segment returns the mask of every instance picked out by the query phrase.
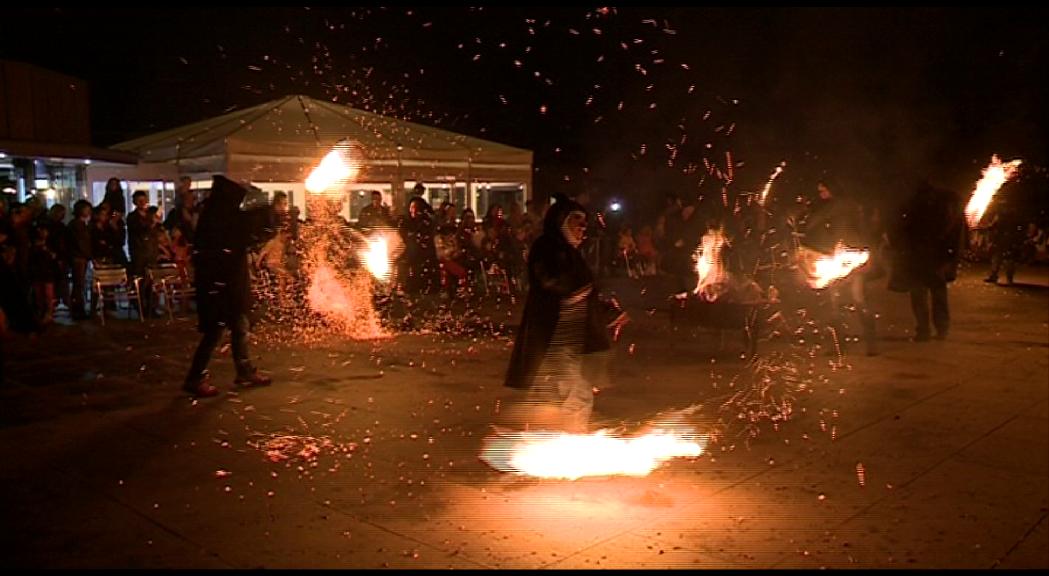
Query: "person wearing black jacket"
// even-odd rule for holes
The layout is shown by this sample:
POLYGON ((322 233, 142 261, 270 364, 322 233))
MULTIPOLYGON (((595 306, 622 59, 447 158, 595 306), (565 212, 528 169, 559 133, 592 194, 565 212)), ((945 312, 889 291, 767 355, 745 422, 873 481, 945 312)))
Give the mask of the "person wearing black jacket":
POLYGON ((127 215, 126 224, 129 241, 130 261, 129 271, 131 276, 140 278, 140 291, 142 299, 142 308, 146 317, 154 317, 152 280, 149 274, 149 269, 157 266, 159 252, 158 240, 154 230, 159 226, 156 216, 150 213, 148 206, 148 193, 140 189, 133 194, 134 211, 127 215))
POLYGON ((421 197, 417 196, 410 199, 408 215, 403 217, 399 227, 405 248, 402 256, 404 263, 402 268, 405 291, 412 295, 421 293, 428 294, 436 291, 440 285, 440 271, 434 238, 433 208, 421 197))
POLYGON ((210 376, 207 367, 211 356, 225 329, 231 330, 233 357, 236 369, 234 384, 247 387, 270 385, 271 379, 253 366, 248 353, 248 313, 251 298, 248 257, 248 248, 262 241, 271 230, 270 207, 263 206, 241 211, 240 206, 247 192, 246 188, 222 176, 214 176, 210 194, 201 207, 196 231, 193 258, 195 273, 195 288, 198 301, 198 328, 202 336, 183 386, 184 390, 195 396, 206 397, 218 395, 218 390, 209 382, 210 376))
POLYGON ((86 318, 84 297, 86 285, 86 276, 88 263, 92 258, 92 243, 91 232, 92 206, 87 200, 78 200, 73 207, 73 218, 68 226, 68 242, 70 262, 72 274, 72 293, 70 299, 71 316, 77 320, 86 318))
POLYGON ((934 187, 927 182, 922 182, 907 203, 894 231, 891 241, 896 256, 890 288, 899 291, 909 291, 913 313, 916 321, 915 341, 920 342, 930 340, 930 295, 932 323, 936 330, 936 338, 941 340, 947 337, 950 324, 947 284, 956 280, 959 261, 966 237, 966 226, 961 204, 955 192, 934 187))

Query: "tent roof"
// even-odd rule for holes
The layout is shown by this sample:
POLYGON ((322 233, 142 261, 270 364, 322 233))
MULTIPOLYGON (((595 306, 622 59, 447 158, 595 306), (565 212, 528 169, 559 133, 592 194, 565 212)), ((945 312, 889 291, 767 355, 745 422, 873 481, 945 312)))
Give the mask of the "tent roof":
POLYGON ((313 99, 302 95, 291 95, 270 102, 114 145, 112 149, 138 153, 142 162, 167 162, 218 156, 309 160, 319 158, 337 142, 347 138, 359 144, 368 160, 405 160, 516 164, 532 164, 531 151, 376 114, 342 105, 313 99))

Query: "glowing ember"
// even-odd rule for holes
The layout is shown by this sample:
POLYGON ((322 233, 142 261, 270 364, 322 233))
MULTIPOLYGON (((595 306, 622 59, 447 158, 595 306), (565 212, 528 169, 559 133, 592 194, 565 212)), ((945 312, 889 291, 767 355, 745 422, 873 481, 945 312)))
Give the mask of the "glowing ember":
POLYGON ((719 294, 718 287, 724 285, 728 279, 721 252, 726 242, 723 230, 720 228, 716 230, 711 230, 703 236, 700 245, 696 251, 696 270, 698 274, 698 283, 694 293, 700 295, 709 301, 715 300, 719 294))
POLYGON ((840 279, 847 277, 851 272, 867 263, 869 259, 869 251, 865 249, 854 249, 846 247, 839 242, 836 246, 833 254, 826 254, 803 247, 799 248, 799 262, 807 277, 807 281, 811 288, 821 289, 840 279))
POLYGON ((481 458, 498 470, 543 478, 576 479, 587 476, 646 476, 664 462, 676 457, 696 457, 702 454, 706 441, 690 428, 675 430, 657 429, 640 436, 626 438, 611 436, 606 429, 590 434, 572 434, 557 432, 516 432, 489 439, 481 458))
POLYGON ((359 339, 383 338, 389 336, 381 327, 378 314, 371 301, 372 293, 370 287, 371 280, 367 275, 358 274, 350 280, 346 280, 337 274, 330 264, 324 262, 311 269, 307 298, 311 310, 320 314, 328 321, 348 336, 359 339))
POLYGON ((767 197, 770 191, 772 185, 774 181, 783 170, 786 164, 787 163, 783 162, 778 166, 776 167, 774 171, 771 175, 762 192, 759 201, 760 205, 764 205, 767 197))
POLYGON ((1018 159, 1003 164, 997 155, 993 155, 990 163, 982 172, 983 176, 977 183, 965 210, 967 222, 970 228, 976 227, 985 213, 994 195, 1002 185, 1013 177, 1022 161, 1018 159))
POLYGON ((360 162, 349 143, 340 142, 326 155, 318 166, 312 170, 305 183, 306 190, 311 193, 320 194, 325 192, 341 183, 354 179, 359 171, 360 162))

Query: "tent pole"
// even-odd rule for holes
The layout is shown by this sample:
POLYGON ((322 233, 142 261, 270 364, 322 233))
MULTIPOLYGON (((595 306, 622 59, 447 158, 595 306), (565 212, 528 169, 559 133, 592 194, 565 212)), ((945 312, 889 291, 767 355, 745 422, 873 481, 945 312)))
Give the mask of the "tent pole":
POLYGON ((476 200, 472 188, 472 157, 467 157, 466 180, 466 184, 467 204, 476 215, 476 200))
POLYGON ((404 184, 402 168, 402 161, 401 157, 402 145, 397 144, 397 171, 395 180, 393 184, 391 203, 391 211, 397 214, 401 214, 401 206, 403 202, 404 190, 404 184))

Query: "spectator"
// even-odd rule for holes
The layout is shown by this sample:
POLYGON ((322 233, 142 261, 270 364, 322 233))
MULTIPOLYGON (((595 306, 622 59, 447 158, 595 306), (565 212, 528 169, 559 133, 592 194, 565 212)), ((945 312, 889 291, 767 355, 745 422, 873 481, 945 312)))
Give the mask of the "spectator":
POLYGON ((639 262, 644 276, 654 276, 658 271, 658 266, 659 254, 655 246, 655 242, 652 227, 648 225, 644 225, 640 230, 636 239, 639 262))
POLYGON ((456 235, 456 245, 458 250, 456 261, 467 273, 467 281, 470 286, 474 285, 478 274, 482 272, 480 245, 477 226, 473 209, 465 208, 462 212, 456 235))
POLYGON ((405 247, 403 258, 404 266, 402 267, 405 290, 411 294, 428 293, 439 287, 439 266, 434 239, 433 210, 421 196, 415 196, 410 200, 408 214, 402 221, 399 228, 405 247))
POLYGON ((363 208, 358 216, 358 227, 369 229, 391 226, 392 220, 389 207, 382 202, 382 193, 378 191, 372 191, 371 196, 371 203, 363 208))
POLYGON ((153 304, 153 286, 148 270, 156 266, 158 261, 159 253, 156 230, 159 224, 157 216, 149 210, 147 192, 140 190, 134 193, 132 198, 135 210, 127 216, 127 225, 131 258, 129 269, 130 275, 141 279, 140 288, 144 317, 151 317, 155 315, 153 304))
POLYGON ((29 272, 33 285, 34 302, 36 306, 36 315, 41 324, 45 326, 52 323, 55 304, 54 280, 57 274, 58 264, 57 257, 48 245, 49 229, 46 225, 39 225, 33 228, 33 241, 29 261, 29 272))
POLYGON ((196 198, 196 193, 191 187, 191 180, 187 175, 180 178, 176 188, 175 206, 169 212, 162 225, 172 237, 177 228, 179 235, 186 244, 192 245, 195 230, 198 217, 196 198))
POLYGON ((71 317, 75 320, 80 320, 85 318, 84 296, 85 292, 87 267, 92 255, 91 223, 92 209, 90 203, 85 200, 78 200, 73 207, 74 217, 69 226, 69 252, 72 275, 72 292, 70 300, 71 317))
POLYGON ((69 274, 70 276, 69 232, 65 223, 64 223, 67 211, 66 207, 60 204, 55 204, 49 209, 45 226, 48 228, 48 246, 56 258, 55 277, 53 281, 56 301, 69 309, 70 305, 69 274))

